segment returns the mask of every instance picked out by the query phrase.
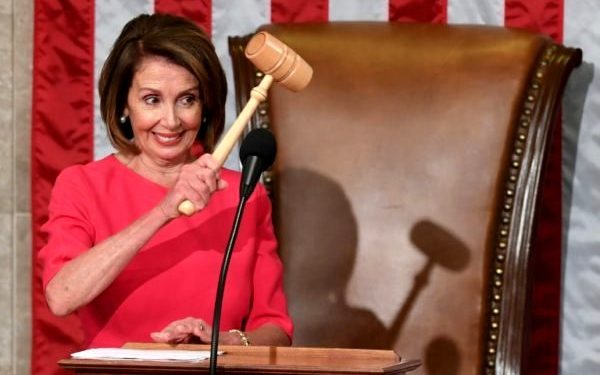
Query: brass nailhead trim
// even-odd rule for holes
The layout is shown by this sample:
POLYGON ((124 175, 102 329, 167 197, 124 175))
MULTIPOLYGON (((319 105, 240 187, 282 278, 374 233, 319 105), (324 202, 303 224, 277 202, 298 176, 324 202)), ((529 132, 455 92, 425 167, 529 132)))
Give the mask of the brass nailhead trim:
POLYGON ((507 238, 510 232, 511 222, 511 211, 513 207, 513 199, 517 192, 514 184, 518 181, 521 165, 521 158, 525 154, 527 137, 527 131, 531 124, 535 103, 541 86, 540 79, 544 77, 545 70, 553 58, 558 47, 554 45, 544 51, 543 57, 530 84, 524 107, 519 118, 520 129, 516 135, 516 141, 513 149, 512 156, 509 166, 508 182, 506 186, 503 208, 500 219, 500 226, 498 230, 498 239, 496 244, 493 282, 490 293, 489 308, 491 313, 489 317, 490 325, 488 333, 486 369, 485 374, 495 374, 495 369, 500 313, 500 306, 502 301, 504 265, 508 243, 507 238))

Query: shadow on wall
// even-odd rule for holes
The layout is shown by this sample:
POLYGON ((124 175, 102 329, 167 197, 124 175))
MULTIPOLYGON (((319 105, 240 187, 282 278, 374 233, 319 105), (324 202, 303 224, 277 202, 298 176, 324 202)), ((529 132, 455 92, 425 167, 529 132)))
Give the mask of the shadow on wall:
MULTIPOLYGON (((570 221, 570 214, 573 201, 573 187, 580 132, 582 124, 584 105, 588 96, 589 88, 594 76, 594 64, 589 62, 584 61, 579 68, 574 70, 567 83, 563 100, 562 149, 563 197, 563 229, 562 248, 567 250, 570 221)), ((588 181, 599 180, 600 176, 588 176, 588 181)), ((594 173, 598 173, 596 169, 592 168, 587 170, 587 174, 594 173)), ((581 201, 586 201, 585 197, 580 197, 581 201)), ((567 262, 563 262, 563 268, 566 263, 567 262)))
MULTIPOLYGON (((343 189, 334 181, 320 174, 308 170, 287 168, 278 173, 275 195, 275 221, 280 243, 280 253, 285 266, 285 286, 295 327, 294 346, 309 346, 384 349, 393 348, 412 309, 428 282, 431 273, 438 267, 457 273, 466 268, 470 260, 470 252, 466 245, 447 230, 428 220, 422 220, 414 224, 410 232, 410 241, 426 256, 427 262, 416 274, 412 288, 390 327, 385 327, 374 313, 369 310, 349 306, 345 299, 345 291, 355 264, 357 249, 357 222, 350 203, 343 189)), ((430 374, 456 374, 461 363, 457 345, 449 338, 439 337, 428 344, 425 352, 424 364, 430 374), (444 368, 439 368, 439 363, 444 363, 444 368)))

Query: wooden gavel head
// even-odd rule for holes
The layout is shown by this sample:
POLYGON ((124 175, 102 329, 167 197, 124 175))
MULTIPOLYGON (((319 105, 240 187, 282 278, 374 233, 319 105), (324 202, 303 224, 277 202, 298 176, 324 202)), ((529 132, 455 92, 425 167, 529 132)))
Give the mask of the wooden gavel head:
POLYGON ((245 52, 246 57, 261 71, 266 74, 271 75, 275 81, 283 85, 287 88, 295 92, 299 91, 305 88, 311 80, 313 72, 312 68, 307 64, 305 60, 285 44, 267 32, 262 31, 257 33, 251 38, 246 47, 245 52))

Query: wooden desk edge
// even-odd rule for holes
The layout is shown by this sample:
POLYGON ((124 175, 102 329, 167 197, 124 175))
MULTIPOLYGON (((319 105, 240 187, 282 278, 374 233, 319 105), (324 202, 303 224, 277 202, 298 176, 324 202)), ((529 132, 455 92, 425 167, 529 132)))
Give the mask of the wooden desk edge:
MULTIPOLYGON (((417 360, 401 361, 399 356, 392 350, 378 350, 335 348, 300 347, 244 346, 223 346, 218 349, 232 355, 228 358, 235 358, 234 362, 220 360, 218 366, 231 373, 280 373, 309 374, 324 373, 320 369, 330 374, 404 374, 417 368, 421 365, 421 361, 417 360), (346 366, 324 366, 315 364, 315 360, 324 360, 328 363, 347 360, 359 361, 361 369, 355 369, 350 365, 346 366), (288 363, 257 363, 254 359, 263 357, 271 358, 280 357, 288 359, 288 363), (297 363, 290 363, 294 358, 298 359, 297 363), (373 362, 373 366, 365 366, 368 362, 373 362)), ((59 361, 59 365, 66 369, 82 374, 104 370, 108 373, 120 373, 114 370, 121 370, 124 372, 133 371, 156 372, 161 371, 172 372, 177 369, 184 372, 208 368, 208 361, 196 362, 145 361, 127 360, 101 360, 65 359, 59 361)), ((207 345, 185 344, 174 345, 151 343, 127 343, 123 348, 151 349, 198 350, 209 351, 211 347, 207 345)))

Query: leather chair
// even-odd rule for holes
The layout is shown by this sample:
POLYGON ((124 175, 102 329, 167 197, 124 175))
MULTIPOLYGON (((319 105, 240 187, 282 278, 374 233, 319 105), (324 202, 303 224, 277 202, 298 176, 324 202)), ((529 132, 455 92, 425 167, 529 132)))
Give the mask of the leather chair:
MULTIPOLYGON (((581 50, 562 47, 545 36, 500 27, 356 22, 262 26, 301 55, 314 68, 314 79, 305 90, 296 94, 274 84, 253 118, 250 127, 269 127, 279 143, 276 164, 262 179, 272 191, 275 224, 285 268, 285 285, 296 326, 294 345, 395 349, 403 358, 423 359, 422 374, 519 374, 524 368, 524 347, 527 339, 533 234, 548 145, 567 78, 581 60, 581 50)), ((238 110, 244 105, 261 76, 242 54, 249 35, 229 38, 238 110)))

